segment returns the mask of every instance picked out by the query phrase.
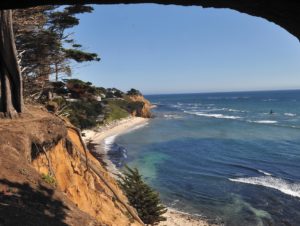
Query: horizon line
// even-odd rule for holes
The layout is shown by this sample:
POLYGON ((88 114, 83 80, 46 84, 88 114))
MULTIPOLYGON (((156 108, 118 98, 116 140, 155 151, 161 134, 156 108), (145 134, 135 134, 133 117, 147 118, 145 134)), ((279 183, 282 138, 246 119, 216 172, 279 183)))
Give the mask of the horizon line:
POLYGON ((215 91, 191 92, 190 93, 188 92, 170 93, 160 93, 142 94, 146 96, 157 95, 181 95, 198 94, 207 94, 224 93, 235 93, 258 92, 272 92, 270 91, 276 92, 293 91, 300 91, 300 88, 294 88, 292 89, 274 89, 256 90, 248 90, 230 91, 215 91))

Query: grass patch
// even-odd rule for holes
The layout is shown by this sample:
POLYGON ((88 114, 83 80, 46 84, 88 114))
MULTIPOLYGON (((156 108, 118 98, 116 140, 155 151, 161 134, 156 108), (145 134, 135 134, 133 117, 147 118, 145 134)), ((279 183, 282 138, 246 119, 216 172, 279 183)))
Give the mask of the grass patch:
POLYGON ((108 123, 112 121, 117 120, 128 117, 130 115, 128 111, 126 110, 127 104, 127 102, 123 100, 109 100, 111 101, 107 101, 107 108, 105 116, 105 122, 108 123))
POLYGON ((51 185, 56 186, 56 182, 55 178, 51 176, 48 174, 42 174, 42 179, 47 183, 51 185))
POLYGON ((98 123, 97 118, 103 111, 101 104, 97 101, 89 100, 90 101, 79 100, 76 102, 68 102, 61 98, 60 98, 52 100, 55 102, 60 106, 68 106, 63 110, 63 115, 67 115, 67 116, 72 124, 81 129, 91 128, 97 126, 98 123))

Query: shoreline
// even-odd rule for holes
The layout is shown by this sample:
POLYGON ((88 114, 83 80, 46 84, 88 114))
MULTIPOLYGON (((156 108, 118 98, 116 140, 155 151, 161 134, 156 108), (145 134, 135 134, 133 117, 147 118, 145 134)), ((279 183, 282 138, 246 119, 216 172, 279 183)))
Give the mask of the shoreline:
POLYGON ((170 207, 167 207, 168 210, 167 211, 164 215, 167 219, 166 221, 163 221, 158 224, 158 226, 220 226, 219 224, 211 223, 210 224, 209 219, 205 219, 205 217, 203 216, 198 216, 184 212, 174 209, 170 207))
MULTIPOLYGON (((111 138, 111 143, 118 136, 127 133, 144 126, 147 125, 150 119, 146 118, 136 117, 127 117, 129 118, 122 119, 103 126, 92 129, 82 131, 82 134, 84 134, 83 139, 87 146, 92 146, 92 152, 98 156, 98 158, 95 156, 98 160, 102 162, 107 170, 112 176, 116 178, 121 173, 117 168, 110 160, 107 155, 107 151, 104 146, 106 139, 111 138)), ((217 226, 216 224, 212 224, 207 221, 204 217, 200 217, 187 213, 185 213, 169 207, 167 207, 168 211, 164 215, 167 219, 166 221, 162 221, 158 226, 217 226)))
POLYGON ((83 139, 87 146, 92 146, 92 150, 90 150, 95 157, 104 164, 107 170, 112 176, 116 178, 120 173, 116 166, 112 163, 107 154, 107 150, 105 150, 105 140, 111 138, 111 143, 118 136, 129 132, 139 128, 148 124, 149 120, 148 118, 134 117, 131 116, 120 120, 114 121, 106 125, 94 128, 94 129, 83 130, 81 134, 84 134, 83 139))

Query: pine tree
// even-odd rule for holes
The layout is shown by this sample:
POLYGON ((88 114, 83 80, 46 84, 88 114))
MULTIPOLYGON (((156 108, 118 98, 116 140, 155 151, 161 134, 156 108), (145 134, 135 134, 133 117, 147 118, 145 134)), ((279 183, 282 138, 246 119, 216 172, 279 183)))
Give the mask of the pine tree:
POLYGON ((120 176, 119 184, 128 198, 130 205, 136 208, 139 216, 143 222, 147 225, 157 225, 160 221, 164 221, 167 219, 162 216, 167 210, 165 206, 161 202, 160 197, 159 199, 159 194, 143 181, 142 177, 137 169, 137 168, 132 169, 127 166, 123 176, 120 176))
POLYGON ((93 61, 99 61, 100 59, 96 53, 92 53, 81 50, 81 45, 76 43, 71 37, 73 33, 68 33, 67 30, 79 24, 79 20, 76 16, 83 13, 90 13, 94 10, 91 6, 78 5, 74 5, 59 9, 55 6, 45 6, 26 9, 14 10, 14 31, 16 39, 17 50, 22 54, 21 62, 20 62, 23 69, 23 75, 26 77, 33 77, 34 79, 42 77, 49 79, 50 75, 55 75, 56 81, 58 78, 58 74, 70 75, 71 71, 71 59, 78 63, 93 61))
POLYGON ((72 72, 72 62, 80 63, 94 61, 99 61, 100 59, 96 53, 92 53, 81 50, 82 46, 72 39, 72 33, 68 33, 67 30, 79 24, 78 14, 86 13, 90 13, 94 10, 91 6, 77 5, 63 7, 63 9, 56 6, 41 6, 32 8, 15 10, 13 15, 14 17, 14 31, 16 38, 16 44, 19 55, 21 68, 24 81, 25 95, 26 99, 43 102, 45 101, 43 93, 47 93, 47 89, 48 81, 55 77, 56 82, 60 78, 67 76, 71 76, 72 72))

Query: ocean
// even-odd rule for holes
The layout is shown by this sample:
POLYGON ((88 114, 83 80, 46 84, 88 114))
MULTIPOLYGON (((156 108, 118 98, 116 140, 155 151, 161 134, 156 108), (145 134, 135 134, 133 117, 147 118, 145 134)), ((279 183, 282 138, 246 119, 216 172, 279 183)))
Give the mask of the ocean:
POLYGON ((201 216, 205 216, 215 222, 230 226, 289 225, 300 226, 300 91, 267 91, 263 92, 242 92, 197 94, 153 95, 145 97, 158 106, 153 111, 155 117, 146 125, 119 136, 110 138, 106 141, 112 161, 121 168, 126 164, 139 169, 147 182, 159 192, 164 203, 168 206, 182 211, 201 216))

